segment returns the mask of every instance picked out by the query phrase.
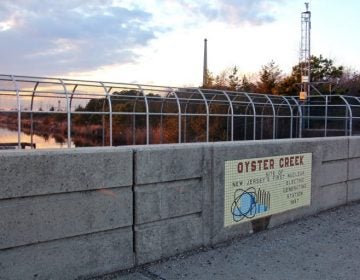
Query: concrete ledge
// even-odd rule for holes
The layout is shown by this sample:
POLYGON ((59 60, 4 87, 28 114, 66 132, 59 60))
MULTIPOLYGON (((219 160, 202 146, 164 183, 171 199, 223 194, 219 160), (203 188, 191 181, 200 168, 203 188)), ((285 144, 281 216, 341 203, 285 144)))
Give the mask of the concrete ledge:
POLYGON ((317 211, 321 211, 336 207, 341 205, 345 205, 347 202, 347 184, 348 183, 344 182, 342 183, 338 183, 336 184, 323 187, 321 193, 316 197, 312 199, 313 206, 317 211))
POLYGON ((137 147, 135 151, 135 184, 137 185, 171 181, 202 177, 203 173, 203 154, 204 144, 185 144, 183 145, 163 145, 148 147, 137 147))
POLYGON ((330 161, 346 159, 348 158, 349 148, 349 138, 345 137, 336 137, 332 138, 323 138, 319 141, 321 141, 322 157, 322 161, 330 161))
POLYGON ((336 137, 338 138, 297 139, 166 145, 127 147, 123 148, 89 149, 36 152, 5 152, 0 154, 0 242, 0 279, 74 279, 81 276, 88 276, 110 272, 157 260, 205 245, 215 244, 232 238, 250 234, 260 229, 256 223, 247 222, 224 228, 224 197, 225 161, 305 153, 312 153, 312 178, 311 205, 274 215, 265 221, 271 227, 360 199, 360 137, 336 137))
POLYGON ((99 149, 82 149, 42 152, 44 151, 20 152, 14 152, 0 153, 0 199, 48 194, 87 190, 110 188, 132 185, 132 150, 128 149, 118 148, 99 149))
POLYGON ((149 185, 143 185, 135 188, 135 206, 136 210, 135 223, 138 224, 148 223, 148 222, 166 219, 173 217, 177 217, 189 214, 201 212, 202 211, 203 189, 203 184, 201 179, 191 179, 189 180, 172 182, 149 185))
POLYGON ((349 167, 348 174, 348 180, 353 180, 360 179, 360 158, 350 158, 348 164, 349 164, 348 169, 349 167))
POLYGON ((136 264, 141 264, 157 260, 161 258, 174 255, 189 250, 196 248, 203 245, 203 228, 201 216, 195 214, 179 218, 175 218, 141 226, 135 226, 136 264))
POLYGON ((318 182, 320 186, 324 186, 336 184, 337 183, 346 182, 348 177, 347 170, 348 161, 346 160, 339 160, 337 161, 325 162, 322 164, 320 172, 314 176, 318 176, 318 182))
POLYGON ((360 179, 355 180, 349 181, 348 182, 348 202, 352 202, 360 200, 360 179))
POLYGON ((360 137, 358 136, 354 136, 356 137, 350 137, 349 140, 349 158, 353 158, 360 157, 360 137))
POLYGON ((3 200, 0 201, 0 249, 57 239, 95 232, 128 226, 132 226, 132 192, 130 186, 118 189, 105 189, 96 191, 82 192, 19 199, 3 200))
POLYGON ((132 241, 132 233, 131 228, 126 228, 107 232, 65 239, 28 246, 20 247, 10 250, 2 250, 0 256, 0 263, 1 279, 22 280, 22 279, 55 280, 72 280, 81 276, 90 276, 103 274, 122 269, 131 268, 134 264, 132 241))

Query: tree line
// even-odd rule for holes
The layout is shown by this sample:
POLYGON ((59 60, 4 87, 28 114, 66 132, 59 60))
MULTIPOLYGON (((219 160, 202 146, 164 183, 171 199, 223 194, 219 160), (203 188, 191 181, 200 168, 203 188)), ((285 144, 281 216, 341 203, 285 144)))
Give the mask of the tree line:
MULTIPOLYGON (((294 65, 290 74, 286 75, 274 61, 270 62, 262 66, 255 79, 245 75, 241 75, 237 66, 228 69, 215 76, 208 72, 207 81, 203 88, 243 92, 293 96, 299 96, 301 76, 301 64, 294 65)), ((113 114, 112 121, 113 145, 145 144, 147 131, 146 108, 141 92, 137 90, 125 90, 118 92, 113 92, 110 97, 113 112, 121 112, 125 114, 113 114)), ((204 115, 204 104, 190 102, 186 112, 194 115, 190 116, 182 116, 180 120, 177 115, 167 115, 151 114, 149 118, 149 135, 150 143, 176 143, 179 139, 179 120, 181 125, 181 142, 197 142, 206 141, 206 131, 207 121, 204 115)), ((109 112, 109 101, 105 98, 95 98, 90 100, 85 104, 79 105, 71 115, 71 130, 72 140, 76 146, 99 146, 109 144, 110 130, 109 131, 110 120, 108 114, 96 114, 96 112, 109 112)), ((320 56, 311 56, 311 81, 322 94, 340 94, 356 96, 360 96, 360 72, 351 71, 340 65, 335 65, 333 60, 320 56)), ((274 128, 272 118, 260 116, 255 120, 249 117, 234 117, 234 140, 247 140, 252 139, 252 131, 256 124, 256 139, 263 139, 272 138, 272 131, 276 128, 276 138, 289 138, 288 128, 291 124, 289 118, 276 118, 277 123, 274 128)), ((46 137, 53 136, 60 142, 65 142, 67 135, 67 114, 59 114, 52 108, 53 114, 34 114, 32 118, 34 133, 46 137)), ((227 141, 230 136, 230 119, 225 115, 229 112, 221 104, 213 103, 211 109, 212 115, 209 119, 209 141, 227 141)), ((164 98, 158 94, 152 93, 146 96, 151 104, 151 112, 177 112, 176 102, 164 102, 164 98)), ((31 126, 29 113, 23 113, 22 118, 22 130, 29 135, 31 126)), ((2 121, 10 129, 16 129, 16 114, 2 115, 7 119, 2 121)), ((341 107, 333 107, 331 114, 342 116, 341 107)), ((318 125, 320 129, 324 125, 321 120, 318 125)), ((185 89, 181 91, 191 91, 195 89, 185 89)), ((253 113, 244 111, 244 115, 253 113)), ((340 121, 335 125, 343 125, 340 121)))
MULTIPOLYGON (((243 92, 259 93, 292 96, 299 96, 301 77, 301 64, 299 63, 293 66, 290 74, 286 75, 274 61, 270 62, 262 66, 255 79, 251 79, 249 75, 241 75, 238 66, 227 69, 215 76, 210 72, 208 72, 206 82, 201 88, 212 89, 227 90, 243 92)), ((341 65, 335 65, 334 60, 320 56, 311 56, 310 64, 311 66, 311 81, 318 91, 323 94, 340 94, 345 95, 360 96, 360 73, 349 69, 341 65)))

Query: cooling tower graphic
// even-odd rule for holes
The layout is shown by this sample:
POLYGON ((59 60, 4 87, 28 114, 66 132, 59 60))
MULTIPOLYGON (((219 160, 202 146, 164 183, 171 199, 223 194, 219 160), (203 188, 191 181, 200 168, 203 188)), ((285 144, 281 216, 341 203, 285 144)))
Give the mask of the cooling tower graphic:
POLYGON ((238 222, 244 219, 249 219, 253 218, 257 215, 266 212, 270 210, 270 192, 265 191, 259 188, 256 192, 256 189, 252 187, 245 190, 241 189, 237 189, 234 193, 234 200, 231 206, 231 212, 233 216, 233 221, 238 222))

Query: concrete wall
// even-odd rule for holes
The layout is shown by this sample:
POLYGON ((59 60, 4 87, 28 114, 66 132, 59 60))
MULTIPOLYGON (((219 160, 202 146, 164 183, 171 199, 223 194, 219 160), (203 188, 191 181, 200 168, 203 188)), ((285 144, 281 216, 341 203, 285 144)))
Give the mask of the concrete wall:
POLYGON ((136 149, 134 159, 135 169, 135 186, 134 190, 135 200, 135 225, 136 263, 140 264, 152 261, 205 245, 209 244, 210 240, 211 218, 211 198, 212 186, 210 145, 193 144, 195 145, 176 145, 145 147, 136 149))
POLYGON ((135 266, 203 246, 212 245, 238 236, 250 234, 254 231, 250 222, 224 228, 224 161, 312 152, 312 190, 311 205, 272 216, 268 222, 271 227, 360 199, 360 137, 342 138, 297 139, 291 140, 228 142, 201 144, 165 145, 116 148, 97 148, 51 151, 1 151, 0 159, 0 279, 72 279, 102 274, 135 266))
POLYGON ((133 154, 131 149, 81 149, 44 152, 37 151, 27 152, 0 152, 0 279, 73 279, 77 276, 99 274, 130 267, 134 265, 133 236, 132 232, 133 216, 132 167, 133 154))

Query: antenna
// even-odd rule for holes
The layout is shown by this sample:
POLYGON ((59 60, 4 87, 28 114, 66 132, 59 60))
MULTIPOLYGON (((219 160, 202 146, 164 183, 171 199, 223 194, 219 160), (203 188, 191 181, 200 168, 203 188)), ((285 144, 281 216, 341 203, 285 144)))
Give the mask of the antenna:
POLYGON ((203 88, 207 83, 208 74, 207 59, 207 40, 205 37, 204 42, 204 54, 203 75, 203 88))
POLYGON ((310 95, 311 87, 311 41, 311 13, 309 10, 309 3, 307 2, 305 3, 306 11, 301 13, 301 37, 300 60, 299 64, 301 69, 301 86, 300 99, 304 100, 310 95))

